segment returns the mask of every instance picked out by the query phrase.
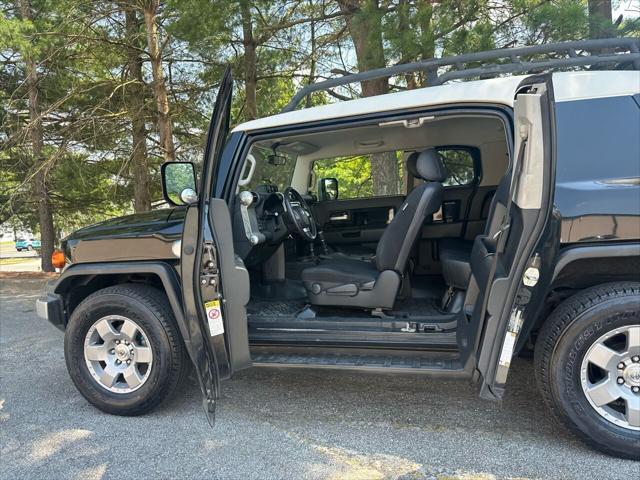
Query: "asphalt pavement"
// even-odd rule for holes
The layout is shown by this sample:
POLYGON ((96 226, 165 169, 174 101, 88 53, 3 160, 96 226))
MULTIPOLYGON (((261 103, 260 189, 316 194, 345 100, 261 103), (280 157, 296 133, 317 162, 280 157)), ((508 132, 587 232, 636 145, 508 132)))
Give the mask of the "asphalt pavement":
POLYGON ((536 390, 530 359, 517 360, 512 370, 504 403, 500 405, 478 399, 476 388, 467 382, 434 380, 418 376, 379 375, 324 371, 253 368, 223 383, 215 428, 210 428, 202 412, 198 384, 192 378, 180 392, 151 414, 133 418, 111 416, 94 409, 75 389, 66 371, 63 353, 63 333, 35 317, 34 302, 44 283, 39 280, 0 280, 0 479, 116 479, 121 480, 190 478, 251 479, 440 479, 631 479, 640 477, 640 463, 608 457, 586 446, 551 421, 536 390))

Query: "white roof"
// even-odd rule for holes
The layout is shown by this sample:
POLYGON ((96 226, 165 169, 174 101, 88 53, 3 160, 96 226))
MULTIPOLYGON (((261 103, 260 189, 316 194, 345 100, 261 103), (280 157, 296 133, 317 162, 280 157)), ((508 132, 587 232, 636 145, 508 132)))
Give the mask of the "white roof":
MULTIPOLYGON (((497 104, 512 107, 516 88, 528 75, 474 81, 460 82, 346 101, 279 114, 243 123, 237 126, 234 131, 250 131, 273 127, 361 115, 372 113, 460 103, 497 104)), ((640 71, 586 71, 584 72, 562 72, 553 75, 554 94, 556 102, 609 96, 632 95, 640 92, 640 71)))

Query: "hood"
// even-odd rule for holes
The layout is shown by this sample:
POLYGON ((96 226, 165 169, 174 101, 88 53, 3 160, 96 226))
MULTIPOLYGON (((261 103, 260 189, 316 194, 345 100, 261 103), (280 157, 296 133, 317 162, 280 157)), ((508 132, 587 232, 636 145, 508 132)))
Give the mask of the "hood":
POLYGON ((63 240, 62 247, 68 261, 75 263, 161 259, 176 259, 177 257, 172 251, 173 242, 181 239, 184 219, 186 208, 182 207, 158 210, 119 217, 77 230, 63 240))

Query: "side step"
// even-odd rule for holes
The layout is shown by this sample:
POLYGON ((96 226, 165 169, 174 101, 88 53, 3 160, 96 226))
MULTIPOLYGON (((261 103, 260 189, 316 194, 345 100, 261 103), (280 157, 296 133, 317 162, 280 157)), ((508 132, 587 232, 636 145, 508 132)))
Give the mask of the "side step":
POLYGON ((254 366, 271 367, 314 368, 396 373, 422 373, 460 378, 471 378, 471 373, 465 370, 459 359, 448 355, 440 356, 426 355, 413 352, 413 354, 381 353, 373 352, 367 353, 360 350, 355 353, 349 353, 347 349, 341 353, 322 353, 315 349, 289 349, 271 350, 266 347, 251 348, 251 354, 254 366))

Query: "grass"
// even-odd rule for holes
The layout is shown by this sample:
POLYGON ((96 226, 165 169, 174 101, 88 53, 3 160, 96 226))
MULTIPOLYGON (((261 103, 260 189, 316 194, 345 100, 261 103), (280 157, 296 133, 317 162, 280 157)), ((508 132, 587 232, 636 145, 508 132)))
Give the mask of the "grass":
POLYGON ((15 265, 32 261, 33 259, 38 257, 22 257, 20 258, 0 258, 0 265, 15 265))

